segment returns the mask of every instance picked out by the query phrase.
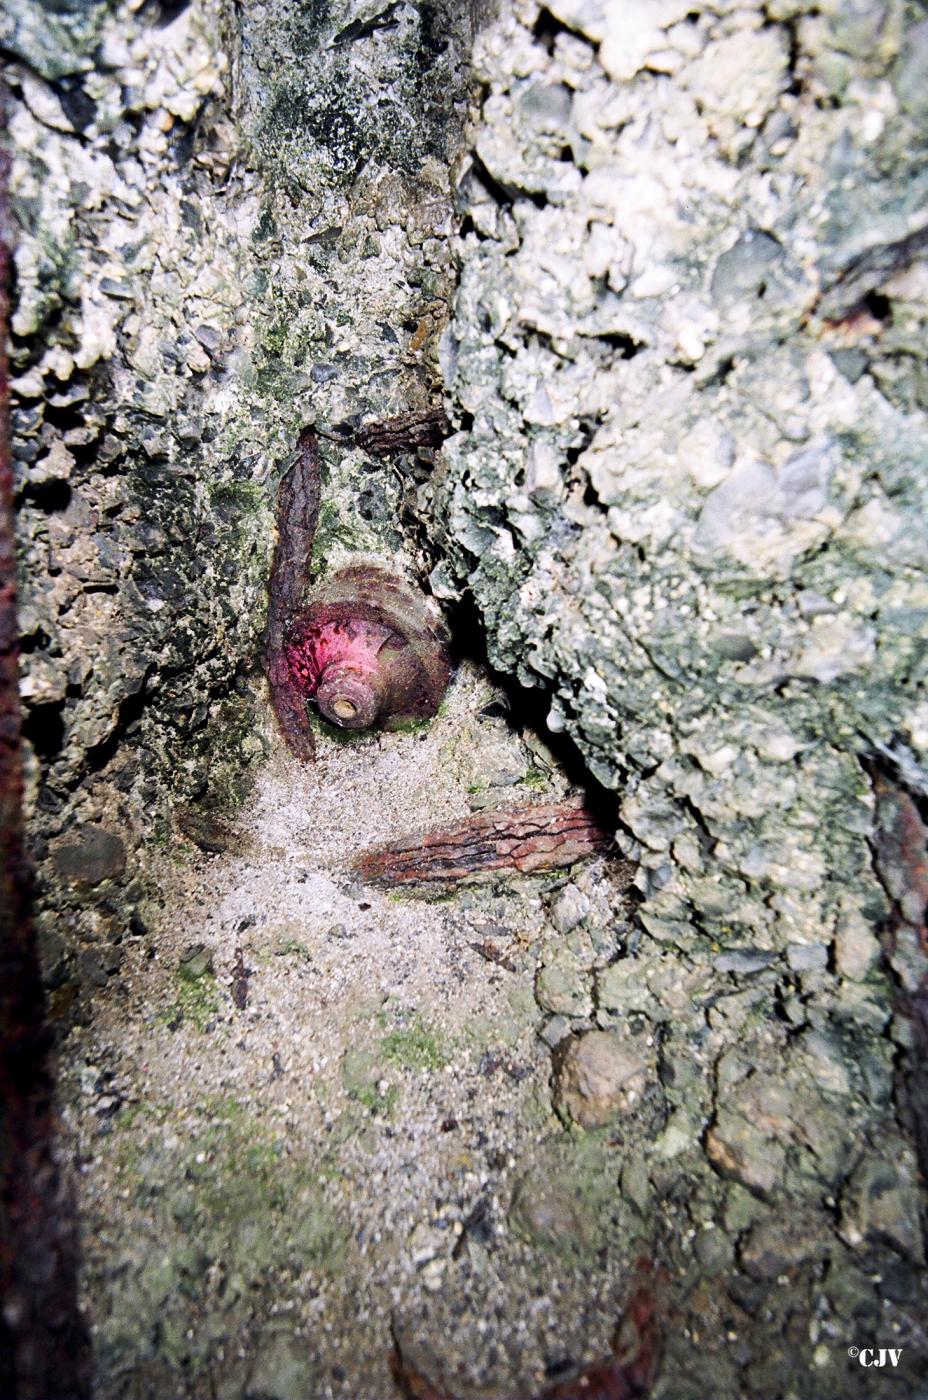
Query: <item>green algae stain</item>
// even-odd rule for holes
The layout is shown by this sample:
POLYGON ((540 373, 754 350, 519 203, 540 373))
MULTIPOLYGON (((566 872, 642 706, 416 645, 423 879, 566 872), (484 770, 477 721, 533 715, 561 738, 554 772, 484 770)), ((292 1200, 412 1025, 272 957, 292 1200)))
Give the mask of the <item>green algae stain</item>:
POLYGON ((223 1310, 223 1330, 230 1334, 249 1323, 254 1294, 272 1282, 282 1268, 301 1275, 339 1270, 350 1238, 325 1198, 317 1162, 296 1149, 277 1127, 266 1124, 233 1098, 212 1096, 188 1112, 165 1106, 140 1105, 124 1114, 110 1143, 116 1186, 130 1202, 121 1218, 123 1268, 107 1281, 107 1318, 100 1331, 99 1348, 108 1367, 138 1360, 142 1338, 153 1338, 157 1354, 196 1378, 209 1368, 212 1342, 200 1312, 211 1289, 221 1280, 221 1295, 211 1301, 223 1310))
POLYGON ((535 767, 530 767, 520 780, 519 786, 533 792, 539 792, 547 790, 549 783, 547 775, 540 769, 535 767))
POLYGON ((359 1103, 373 1116, 388 1118, 392 1117, 399 1102, 400 1092, 397 1086, 391 1085, 382 1091, 377 1085, 367 1085, 358 1089, 354 1095, 359 1103))
POLYGON ((324 501, 320 511, 313 548, 314 560, 324 573, 326 557, 334 546, 340 545, 346 549, 355 548, 358 543, 355 533, 343 517, 338 504, 332 501, 324 501))
POLYGON ((308 710, 310 728, 314 734, 338 746, 359 746, 370 745, 377 740, 377 731, 368 729, 353 729, 343 728, 330 722, 313 707, 308 710))
POLYGON ((173 1002, 159 1014, 159 1018, 173 1030, 179 1029, 181 1025, 191 1025, 200 1032, 205 1032, 220 1008, 215 975, 207 969, 194 975, 180 968, 175 977, 175 996, 173 1002))
MULTIPOLYGON (((400 1092, 396 1085, 383 1085, 382 1060, 373 1046, 361 1044, 349 1047, 342 1056, 340 1068, 340 1078, 348 1097, 367 1110, 368 1115, 390 1118, 399 1104, 400 1092)), ((360 1125, 353 1123, 349 1114, 343 1123, 343 1131, 348 1135, 352 1135, 360 1125)))
POLYGON ((614 1247, 617 1241, 632 1258, 637 1250, 647 1251, 645 1239, 634 1240, 640 1224, 632 1207, 624 1201, 618 1185, 622 1162, 608 1131, 593 1132, 582 1135, 561 1134, 544 1144, 515 1186, 508 1218, 516 1234, 539 1251, 559 1258, 571 1266, 587 1264, 597 1257, 603 1248, 614 1247))
POLYGON ((381 1041, 381 1052, 387 1061, 402 1068, 418 1072, 439 1070, 447 1064, 450 1057, 446 1049, 442 1047, 436 1035, 418 1015, 414 1014, 403 1024, 390 1031, 381 1041))

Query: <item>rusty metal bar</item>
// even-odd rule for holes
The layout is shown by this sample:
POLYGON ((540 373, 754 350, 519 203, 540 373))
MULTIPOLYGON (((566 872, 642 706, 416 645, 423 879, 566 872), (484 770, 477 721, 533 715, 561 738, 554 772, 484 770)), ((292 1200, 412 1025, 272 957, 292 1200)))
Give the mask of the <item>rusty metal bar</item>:
MULTIPOLYGON (((9 204, 9 155, 0 145, 0 1394, 4 1400, 82 1400, 90 1394, 90 1355, 88 1335, 78 1308, 76 1275, 77 1241, 75 1212, 55 1157, 56 1120, 51 1048, 31 913, 31 872, 24 844, 22 793, 21 716, 18 687, 18 649, 7 345, 12 240, 9 204)), ((5 93, 0 89, 0 139, 5 135, 5 93)))

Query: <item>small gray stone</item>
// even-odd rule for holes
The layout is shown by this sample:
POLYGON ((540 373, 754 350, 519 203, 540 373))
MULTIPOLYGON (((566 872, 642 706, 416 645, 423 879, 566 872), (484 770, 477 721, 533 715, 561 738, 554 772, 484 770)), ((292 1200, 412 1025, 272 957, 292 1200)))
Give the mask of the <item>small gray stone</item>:
POLYGON ((759 230, 748 230, 738 240, 733 247, 719 257, 712 278, 711 286, 713 299, 719 306, 726 307, 740 300, 765 295, 770 283, 784 263, 784 250, 776 239, 759 230))
POLYGON ((856 1248, 877 1242, 884 1242, 921 1265, 925 1260, 920 1223, 920 1195, 917 1170, 911 1150, 906 1144, 897 1141, 889 1151, 890 1144, 881 1144, 881 1157, 866 1157, 854 1172, 842 1196, 840 1233, 849 1244, 856 1248))
POLYGON ((118 944, 107 944, 100 949, 100 962, 107 975, 114 975, 124 963, 124 948, 118 944))
POLYGON ((852 1088, 848 1065, 848 1052, 834 1035, 813 1030, 805 1032, 799 1043, 800 1050, 805 1055, 810 1075, 825 1092, 847 1097, 851 1092, 852 1088))
POLYGON ((788 1269, 820 1253, 824 1246, 824 1242, 814 1222, 788 1215, 773 1215, 757 1223, 751 1230, 739 1251, 740 1261, 746 1272, 756 1279, 773 1279, 788 1269))
POLYGON ((42 973, 43 982, 48 990, 62 985, 67 979, 69 950, 68 945, 57 928, 41 925, 37 928, 37 937, 42 973))
POLYGON ((93 824, 87 824, 79 827, 76 835, 58 848, 54 859, 59 873, 65 878, 83 884, 96 885, 107 879, 117 879, 124 873, 126 865, 126 851, 122 840, 113 833, 93 824))
POLYGON ((872 923, 858 911, 848 911, 839 918, 836 930, 835 945, 835 966, 840 975, 851 981, 862 981, 879 956, 880 946, 872 923))
POLYGON ((646 1152, 636 1152, 626 1160, 621 1173, 621 1192, 624 1199, 630 1201, 642 1216, 647 1216, 653 1193, 648 1174, 648 1161, 646 1152))
POLYGON ((923 120, 928 104, 928 20, 922 20, 907 32, 904 43, 904 55, 898 67, 895 83, 896 93, 903 108, 919 120, 923 120))
POLYGON ((82 949, 77 959, 78 974, 82 982, 98 988, 104 986, 109 978, 100 950, 95 948, 82 949))
POLYGON ((305 1400, 308 1395, 314 1393, 318 1379, 318 1369, 307 1340, 298 1338, 287 1332, 278 1332, 262 1338, 253 1366, 245 1400, 305 1400))
POLYGON ((808 945, 794 944, 787 947, 787 960, 790 967, 793 971, 811 971, 825 969, 828 963, 828 948, 821 944, 814 944, 808 945))
POLYGON ((549 1247, 569 1245, 584 1247, 588 1242, 590 1227, 577 1199, 577 1192, 560 1180, 544 1181, 536 1177, 530 1176, 523 1179, 516 1188, 510 1209, 510 1219, 517 1231, 534 1243, 549 1247))
POLYGON ((546 1011, 559 1015, 585 1017, 593 1013, 593 1001, 589 979, 584 975, 585 970, 571 954, 569 949, 557 949, 549 962, 537 972, 535 986, 535 993, 538 1004, 546 1011))
POLYGON ((568 1018, 562 1015, 553 1015, 546 1023, 540 1033, 540 1037, 552 1050, 571 1034, 571 1024, 568 1018))
POLYGON ((739 1115, 721 1109, 716 1123, 709 1131, 706 1138, 706 1153, 710 1161, 720 1174, 740 1182, 754 1194, 767 1195, 773 1191, 782 1174, 785 1158, 784 1149, 780 1143, 772 1140, 755 1125, 739 1115))
POLYGON ((723 1230, 707 1227, 700 1231, 695 1240, 694 1247, 697 1257, 708 1274, 719 1275, 731 1266, 733 1253, 731 1240, 723 1230))
POLYGON ((198 341, 208 353, 213 353, 219 348, 222 338, 221 333, 216 327, 201 323, 194 328, 194 333, 198 341))
POLYGON ((514 757, 512 760, 501 762, 484 772, 483 777, 489 788, 502 788, 514 786, 524 778, 526 770, 525 764, 514 757))
POLYGON ((178 975, 186 981, 196 981, 213 971, 213 961, 211 952, 200 942, 187 947, 182 954, 178 966, 178 975))
POLYGON ((765 950, 745 948, 729 950, 717 956, 714 961, 716 969, 720 972, 743 974, 749 974, 763 970, 776 960, 776 953, 765 950))
POLYGON ((175 817, 179 830, 200 849, 208 853, 219 854, 229 852, 235 848, 236 839, 234 834, 216 813, 192 805, 178 808, 175 817))
POLYGON ((566 935, 584 919, 590 910, 590 901, 587 895, 572 883, 562 889, 554 902, 551 911, 551 921, 559 932, 566 935))

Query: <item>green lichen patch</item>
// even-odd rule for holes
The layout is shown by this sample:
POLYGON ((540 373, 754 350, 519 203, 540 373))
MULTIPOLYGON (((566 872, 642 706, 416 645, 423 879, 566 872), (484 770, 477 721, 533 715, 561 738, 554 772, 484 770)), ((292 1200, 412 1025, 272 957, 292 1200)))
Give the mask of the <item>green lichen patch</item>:
POLYGON ((312 951, 302 940, 291 938, 284 938, 273 949, 274 954, 279 957, 294 956, 302 960, 311 961, 312 957, 312 951))
POLYGON ((262 50, 270 50, 275 82, 261 84, 264 100, 256 114, 252 137, 274 180, 294 193, 311 192, 323 171, 329 184, 350 185, 360 167, 375 162, 415 174, 428 155, 446 159, 455 123, 454 103, 447 98, 460 81, 459 59, 448 37, 457 16, 447 6, 419 4, 388 23, 392 42, 372 45, 378 21, 343 23, 344 15, 330 16, 329 6, 313 6, 311 12, 294 14, 290 6, 269 7, 269 17, 260 14, 248 27, 259 31, 262 50))
POLYGON ((440 1070, 450 1061, 450 1050, 443 1045, 438 1035, 417 1013, 413 1013, 382 1038, 381 1045, 382 1055, 387 1061, 404 1069, 416 1072, 430 1072, 440 1070))
POLYGON ((339 746, 362 747, 376 741, 376 733, 369 730, 362 730, 343 728, 330 722, 313 706, 308 710, 310 727, 314 734, 326 741, 339 746))
POLYGON ((391 1085, 382 1091, 376 1086, 366 1085, 357 1090, 355 1096, 360 1104, 373 1116, 387 1118, 392 1117, 400 1101, 400 1089, 395 1085, 391 1085))
POLYGON ((200 1032, 207 1031, 220 1008, 216 978, 211 970, 205 969, 195 974, 180 968, 175 976, 175 998, 159 1015, 159 1019, 174 1031, 185 1025, 190 1025, 200 1032))
MULTIPOLYGON (((340 1064, 340 1079, 348 1097, 366 1109, 369 1114, 378 1117, 391 1117, 399 1102, 400 1091, 398 1086, 386 1082, 383 1076, 383 1059, 378 1048, 370 1044, 361 1044, 351 1046, 344 1052, 340 1064)), ((344 1116, 343 1133, 349 1137, 362 1125, 353 1123, 350 1113, 344 1116)))
POLYGON ((544 771, 536 767, 531 767, 520 780, 519 786, 531 792, 544 792, 549 786, 549 780, 544 771))
POLYGON ((313 553, 317 571, 324 575, 327 566, 326 562, 333 549, 341 547, 348 551, 356 546, 356 534, 338 502, 329 500, 322 503, 314 543, 313 553))

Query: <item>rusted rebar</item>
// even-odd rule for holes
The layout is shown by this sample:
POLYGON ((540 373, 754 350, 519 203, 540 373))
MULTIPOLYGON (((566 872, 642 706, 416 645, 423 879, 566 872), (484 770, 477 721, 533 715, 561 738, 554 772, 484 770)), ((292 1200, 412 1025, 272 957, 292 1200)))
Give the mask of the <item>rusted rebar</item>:
POLYGON ((90 1356, 88 1335, 78 1308, 76 1280, 77 1239, 75 1212, 55 1157, 57 1128, 50 1040, 31 912, 31 873, 24 846, 22 798, 23 791, 14 546, 12 466, 9 437, 8 367, 6 358, 11 231, 7 193, 9 158, 0 146, 0 1301, 0 1393, 4 1400, 81 1400, 90 1393, 90 1356))
POLYGON ((561 868, 609 849, 613 841, 580 799, 477 813, 456 823, 408 836, 362 853, 353 863, 353 869, 367 882, 391 886, 404 885, 437 886, 504 871, 527 873, 561 868))
POLYGON ((442 407, 425 410, 412 411, 385 419, 366 422, 354 435, 354 442, 371 456, 382 457, 415 450, 421 447, 432 448, 438 447, 451 432, 451 425, 442 407))
POLYGON ((272 704, 283 736, 294 753, 304 762, 314 758, 315 747, 306 712, 306 698, 291 671, 286 654, 287 633, 302 604, 308 586, 313 546, 319 515, 321 496, 321 464, 317 434, 312 427, 305 427, 300 434, 296 460, 281 481, 278 497, 278 535, 268 587, 269 598, 268 617, 265 635, 265 664, 269 681, 272 704))

